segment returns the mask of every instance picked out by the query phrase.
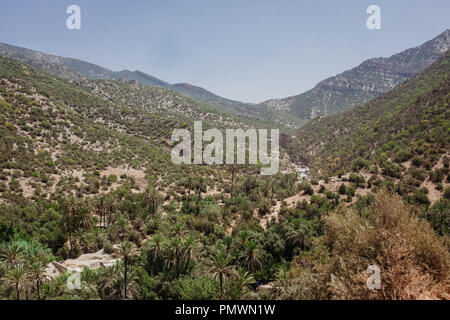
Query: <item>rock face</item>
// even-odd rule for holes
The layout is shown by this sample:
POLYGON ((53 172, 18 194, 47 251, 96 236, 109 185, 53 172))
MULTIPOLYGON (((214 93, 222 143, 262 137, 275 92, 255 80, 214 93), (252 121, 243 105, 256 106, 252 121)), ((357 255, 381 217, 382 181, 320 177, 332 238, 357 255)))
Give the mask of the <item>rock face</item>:
POLYGON ((62 262, 53 262, 48 265, 46 269, 46 275, 50 278, 54 278, 58 276, 62 273, 67 272, 71 273, 75 272, 80 273, 84 268, 95 269, 109 267, 115 264, 118 260, 118 254, 111 254, 104 253, 103 249, 95 253, 88 254, 84 254, 75 259, 69 259, 62 262))
POLYGON ((418 47, 409 49, 388 58, 376 58, 365 61, 357 67, 320 82, 315 88, 302 94, 284 99, 270 100, 258 105, 262 107, 287 112, 303 119, 310 119, 320 116, 337 114, 353 107, 364 103, 392 89, 406 80, 420 73, 438 59, 450 46, 450 30, 446 30, 442 34, 418 47))

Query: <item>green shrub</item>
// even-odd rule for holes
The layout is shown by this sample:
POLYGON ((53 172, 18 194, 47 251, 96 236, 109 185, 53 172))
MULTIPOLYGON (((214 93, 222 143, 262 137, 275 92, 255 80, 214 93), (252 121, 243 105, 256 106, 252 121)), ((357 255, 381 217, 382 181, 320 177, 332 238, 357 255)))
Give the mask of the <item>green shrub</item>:
POLYGON ((342 183, 339 188, 338 190, 339 194, 344 195, 346 194, 347 190, 347 189, 344 183, 342 183))
POLYGON ((423 182, 426 178, 427 176, 426 171, 419 169, 410 169, 408 172, 409 175, 415 179, 416 179, 423 182))
POLYGON ((45 121, 45 120, 41 122, 41 126, 46 129, 50 129, 51 128, 51 124, 47 121, 45 121))
POLYGON ((355 188, 354 188, 350 186, 350 187, 347 188, 346 193, 348 197, 354 197, 355 195, 355 188))
POLYGON ((414 195, 414 200, 419 204, 430 205, 430 202, 428 198, 427 194, 424 193, 420 191, 416 191, 414 195))
POLYGON ((444 173, 443 171, 438 169, 439 170, 434 170, 430 172, 429 176, 431 181, 436 184, 437 183, 441 183, 444 177, 444 173))
POLYGON ((446 156, 444 156, 443 159, 443 167, 445 168, 449 168, 450 159, 446 156))
POLYGON ((110 243, 112 242, 107 241, 104 245, 103 249, 105 254, 110 254, 114 253, 115 250, 112 244, 110 243))
POLYGON ((450 199, 450 187, 446 187, 444 192, 444 196, 446 199, 450 199))
POLYGON ((19 191, 20 187, 20 184, 18 180, 14 179, 12 179, 9 184, 9 186, 10 190, 14 192, 19 191))
POLYGON ((418 157, 414 157, 411 162, 412 164, 413 165, 417 167, 419 167, 423 164, 423 160, 422 159, 418 157))
POLYGON ((412 158, 412 153, 410 151, 404 150, 400 150, 402 151, 397 152, 395 156, 394 157, 394 161, 397 162, 403 162, 407 161, 412 158))
POLYGON ((178 280, 175 285, 176 290, 181 300, 210 300, 217 299, 220 293, 220 289, 217 281, 215 281, 208 277, 199 276, 197 277, 186 276, 178 280))
POLYGON ((384 176, 386 176, 394 178, 400 178, 401 176, 401 169, 399 165, 393 163, 387 162, 384 165, 383 170, 382 172, 384 176))

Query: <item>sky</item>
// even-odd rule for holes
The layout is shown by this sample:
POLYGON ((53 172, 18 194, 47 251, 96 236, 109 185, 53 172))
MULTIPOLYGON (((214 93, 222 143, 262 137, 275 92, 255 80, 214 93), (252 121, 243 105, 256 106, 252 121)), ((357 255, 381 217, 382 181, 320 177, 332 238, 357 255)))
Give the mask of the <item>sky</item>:
POLYGON ((171 83, 185 82, 202 87, 224 97, 245 102, 259 103, 268 99, 292 96, 309 90, 322 80, 356 66, 368 58, 389 56, 408 48, 417 46, 433 38, 450 27, 450 0, 338 0, 93 0, 0 0, 0 42, 7 43, 61 56, 77 58, 113 70, 139 70, 171 83), (78 5, 81 10, 81 30, 70 30, 65 26, 68 15, 65 11, 69 5, 78 5), (381 30, 369 30, 366 25, 368 5, 378 5, 381 10, 381 30))

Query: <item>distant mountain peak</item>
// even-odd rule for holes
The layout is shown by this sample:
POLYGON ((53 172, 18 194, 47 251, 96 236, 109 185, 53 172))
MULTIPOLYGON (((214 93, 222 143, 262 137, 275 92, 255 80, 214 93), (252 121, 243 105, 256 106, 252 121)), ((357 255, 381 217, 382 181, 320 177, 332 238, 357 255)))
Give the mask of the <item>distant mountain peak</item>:
POLYGON ((196 88, 194 89, 202 89, 199 87, 195 86, 188 83, 176 83, 178 84, 174 84, 174 86, 181 87, 183 87, 192 89, 196 88))
POLYGON ((420 73, 428 67, 450 48, 450 30, 446 29, 443 33, 419 46, 405 50, 386 58, 373 58, 365 61, 356 67, 319 82, 314 88, 302 94, 282 99, 274 99, 261 103, 259 107, 284 111, 304 119, 311 119, 323 115, 336 114, 366 102, 392 89, 406 80, 420 73))

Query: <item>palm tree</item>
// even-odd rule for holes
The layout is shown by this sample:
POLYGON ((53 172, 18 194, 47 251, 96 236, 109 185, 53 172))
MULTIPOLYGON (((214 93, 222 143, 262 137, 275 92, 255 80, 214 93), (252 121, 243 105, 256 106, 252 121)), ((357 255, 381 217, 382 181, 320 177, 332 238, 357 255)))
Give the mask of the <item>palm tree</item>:
POLYGON ((63 232, 68 234, 69 240, 69 255, 70 257, 73 249, 73 239, 72 235, 74 231, 76 228, 75 217, 74 219, 76 208, 76 204, 74 198, 70 198, 67 202, 63 203, 61 210, 63 215, 63 219, 61 221, 61 228, 63 232))
POLYGON ((25 257, 25 254, 22 248, 17 244, 13 244, 9 243, 2 248, 0 252, 0 258, 5 261, 7 265, 11 267, 15 267, 15 266, 23 261, 25 257))
POLYGON ((303 249, 306 247, 309 241, 309 231, 306 225, 302 224, 297 228, 292 229, 288 231, 287 236, 287 240, 294 246, 299 246, 303 249))
POLYGON ((234 184, 235 170, 235 166, 233 163, 232 170, 232 175, 231 182, 230 195, 231 199, 233 197, 234 189, 234 184))
POLYGON ((277 280, 283 280, 287 279, 287 278, 289 271, 289 266, 285 264, 278 268, 278 269, 275 274, 276 281, 277 280))
POLYGON ((282 265, 277 271, 275 274, 275 280, 272 287, 269 291, 271 296, 273 297, 280 298, 285 292, 289 285, 288 281, 289 266, 287 265, 282 265))
POLYGON ((241 254, 241 259, 242 265, 246 267, 248 271, 249 270, 254 271, 262 266, 264 257, 263 251, 259 245, 254 241, 253 240, 249 240, 245 249, 241 254))
POLYGON ((242 268, 239 268, 235 274, 234 277, 233 285, 231 290, 232 300, 239 300, 243 298, 248 297, 247 296, 249 292, 249 287, 256 282, 252 274, 242 268))
POLYGON ((100 216, 100 220, 99 224, 100 228, 106 227, 106 213, 108 209, 108 205, 106 203, 106 197, 105 195, 101 195, 98 199, 98 201, 95 205, 95 213, 100 216))
POLYGON ((176 223, 178 224, 175 224, 171 231, 171 235, 181 240, 185 235, 186 233, 186 231, 183 224, 180 223, 176 223))
POLYGON ((37 260, 31 265, 30 270, 30 277, 36 290, 37 295, 37 299, 40 300, 40 293, 41 283, 45 281, 47 278, 45 274, 45 265, 41 260, 37 260))
POLYGON ((137 254, 137 251, 134 244, 128 241, 124 241, 126 242, 122 242, 119 249, 124 261, 124 299, 127 299, 127 283, 128 277, 127 279, 128 273, 128 265, 130 260, 133 256, 137 254))
POLYGON ((202 204, 201 199, 202 201, 202 192, 204 180, 201 176, 199 180, 198 193, 198 197, 197 202, 195 208, 197 217, 199 215, 202 204))
POLYGON ((224 245, 227 253, 230 253, 232 246, 233 242, 233 238, 230 236, 225 236, 223 240, 224 245))
POLYGON ((128 223, 127 219, 123 217, 121 217, 118 222, 118 227, 121 234, 122 235, 124 235, 127 227, 128 223))
POLYGON ((275 182, 273 179, 271 182, 271 191, 270 202, 273 203, 274 193, 275 186, 275 182))
POLYGON ((183 244, 183 249, 186 260, 184 271, 186 273, 188 270, 190 264, 192 251, 195 249, 198 241, 197 239, 191 236, 186 238, 183 244))
POLYGON ((201 176, 199 180, 198 195, 198 201, 200 202, 202 198, 202 192, 204 180, 201 176))
POLYGON ((208 266, 209 272, 214 278, 219 279, 220 287, 220 298, 223 298, 223 284, 227 276, 231 275, 234 269, 232 262, 232 258, 228 255, 220 248, 215 250, 214 250, 212 254, 208 257, 206 261, 206 265, 208 266))
POLYGON ((117 209, 117 202, 116 202, 114 197, 110 196, 108 200, 107 208, 107 212, 106 213, 108 216, 108 220, 107 224, 108 228, 112 223, 113 221, 113 216, 117 209))
POLYGON ((120 299, 129 297, 133 297, 136 295, 137 291, 136 285, 137 281, 137 276, 133 269, 127 271, 127 276, 126 287, 125 284, 125 273, 123 272, 124 262, 122 261, 117 261, 113 266, 103 269, 100 275, 99 279, 97 283, 99 289, 103 296, 108 299, 120 299))
POLYGON ((147 248, 148 252, 153 259, 156 260, 161 257, 164 251, 165 247, 165 242, 163 236, 160 234, 155 234, 152 238, 148 243, 147 248))
POLYGON ((30 278, 28 271, 23 264, 17 264, 14 268, 9 270, 5 276, 4 281, 9 289, 15 292, 15 296, 16 300, 20 300, 20 292, 27 289, 29 284, 30 278))
POLYGON ((87 202, 83 202, 78 205, 78 209, 76 212, 76 217, 75 215, 76 220, 76 224, 77 228, 81 228, 84 231, 89 230, 93 225, 93 217, 91 213, 90 206, 91 205, 87 202))
POLYGON ((69 256, 71 256, 74 245, 74 234, 80 229, 84 231, 90 229, 93 225, 93 217, 90 210, 90 204, 86 201, 82 201, 78 202, 73 198, 72 198, 62 205, 62 212, 63 216, 62 223, 62 231, 68 233, 69 239, 69 256))
POLYGON ((264 178, 264 185, 263 194, 266 199, 268 196, 269 185, 271 181, 270 182, 269 178, 264 178))
POLYGON ((161 198, 158 192, 154 187, 150 187, 148 186, 145 191, 144 196, 144 200, 149 209, 149 214, 150 214, 154 215, 160 203, 161 199, 161 198))
POLYGON ((116 283, 120 273, 120 271, 122 267, 123 262, 118 260, 115 264, 110 267, 106 268, 105 268, 101 271, 99 279, 97 284, 99 289, 103 294, 104 295, 108 295, 106 296, 111 297, 117 292, 114 292, 114 288, 116 287, 116 283))
POLYGON ((441 200, 435 203, 432 207, 428 209, 427 215, 430 222, 440 236, 444 234, 449 225, 448 218, 449 217, 447 200, 441 197, 441 200))
POLYGON ((8 269, 7 264, 2 260, 0 260, 0 280, 8 269))
POLYGON ((167 240, 160 234, 155 234, 152 238, 144 243, 144 247, 147 257, 147 262, 146 266, 148 271, 156 274, 165 269, 167 259, 164 258, 168 251, 169 253, 167 240))
POLYGON ((238 237, 240 240, 240 244, 244 247, 248 246, 247 245, 247 243, 250 237, 250 233, 246 230, 243 230, 238 233, 238 237))
POLYGON ((182 240, 178 237, 174 237, 170 240, 169 245, 169 250, 168 248, 169 255, 166 266, 169 270, 170 269, 174 268, 176 273, 178 273, 179 269, 179 265, 182 252, 182 240))
POLYGON ((192 177, 189 177, 188 180, 188 193, 187 197, 186 212, 189 212, 190 196, 191 191, 192 187, 192 177))

